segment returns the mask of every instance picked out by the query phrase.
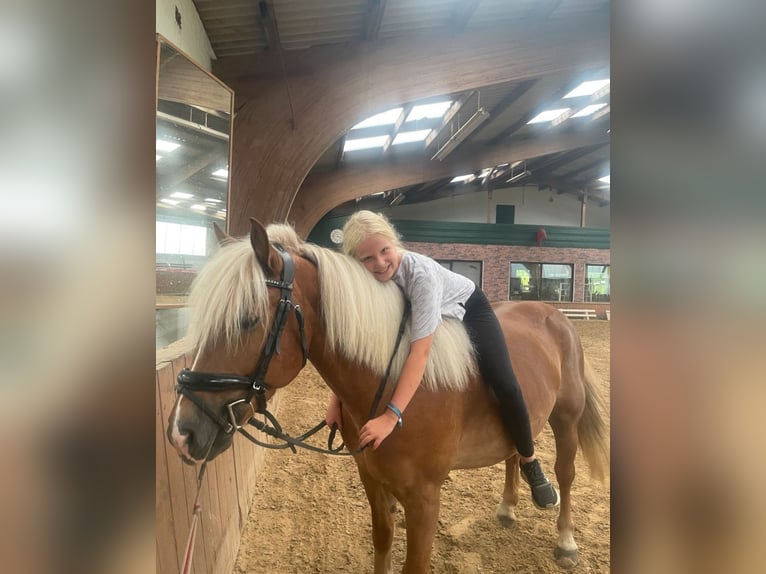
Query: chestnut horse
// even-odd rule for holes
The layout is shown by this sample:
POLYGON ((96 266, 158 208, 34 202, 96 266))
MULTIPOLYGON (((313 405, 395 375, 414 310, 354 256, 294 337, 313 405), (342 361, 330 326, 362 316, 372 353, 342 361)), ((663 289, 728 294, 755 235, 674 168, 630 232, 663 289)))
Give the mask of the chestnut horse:
MULTIPOLYGON (((224 237, 221 247, 200 272, 190 294, 191 319, 186 341, 196 358, 190 371, 179 376, 180 394, 169 420, 168 438, 187 463, 209 460, 231 446, 234 430, 264 408, 266 400, 296 377, 308 358, 343 404, 342 438, 353 453, 371 508, 375 574, 392 573, 391 550, 394 533, 392 502, 397 499, 405 511, 407 546, 403 573, 428 573, 438 517, 441 487, 451 469, 484 467, 505 461, 505 489, 495 515, 504 527, 515 524, 514 508, 519 500, 519 456, 500 420, 496 399, 477 373, 473 351, 462 323, 448 318, 438 328, 424 379, 404 413, 404 422, 376 450, 359 448, 358 431, 368 419, 381 378, 394 354, 391 373, 375 412, 383 413, 407 354, 405 344, 393 354, 405 301, 393 282, 380 283, 351 257, 304 242, 287 225, 270 225, 268 231, 253 219, 250 240, 224 237)), ((578 335, 570 321, 550 305, 535 302, 501 303, 495 306, 527 405, 534 437, 549 423, 556 438, 555 472, 561 494, 555 555, 562 567, 573 567, 577 560, 570 492, 575 474, 575 457, 579 443, 593 476, 602 479, 609 456, 603 404, 586 363, 578 335)), ((407 341, 408 324, 402 341, 407 341)))

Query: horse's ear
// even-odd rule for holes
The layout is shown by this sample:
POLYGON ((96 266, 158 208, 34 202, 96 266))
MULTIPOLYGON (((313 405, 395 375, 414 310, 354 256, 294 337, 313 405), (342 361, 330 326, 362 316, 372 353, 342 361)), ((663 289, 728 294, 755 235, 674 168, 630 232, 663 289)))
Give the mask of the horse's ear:
POLYGON ((224 246, 227 242, 235 240, 224 231, 220 228, 216 222, 213 222, 213 226, 215 235, 219 246, 224 246))
POLYGON ((275 275, 279 269, 277 264, 280 259, 279 255, 270 243, 265 229, 262 224, 255 219, 251 217, 251 230, 250 237, 252 246, 257 260, 266 273, 275 275))

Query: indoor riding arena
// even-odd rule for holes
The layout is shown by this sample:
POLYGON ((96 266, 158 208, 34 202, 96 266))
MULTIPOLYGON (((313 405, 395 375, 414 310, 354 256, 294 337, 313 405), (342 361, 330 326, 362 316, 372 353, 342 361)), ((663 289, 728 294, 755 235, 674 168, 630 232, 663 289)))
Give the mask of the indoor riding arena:
MULTIPOLYGON (((503 460, 475 468, 451 470, 443 481, 433 544, 423 552, 415 541, 420 529, 406 523, 402 502, 389 505, 395 530, 389 558, 374 551, 371 509, 355 458, 327 453, 327 427, 304 440, 313 449, 267 448, 299 436, 324 420, 331 392, 324 330, 330 314, 306 302, 322 299, 322 258, 340 258, 344 223, 359 209, 382 213, 394 224, 405 249, 429 256, 444 267, 471 280, 494 303, 534 309, 578 335, 587 367, 581 366, 578 343, 561 352, 595 376, 573 393, 589 397, 573 418, 595 416, 608 454, 610 381, 610 3, 606 0, 517 1, 407 0, 158 0, 156 6, 157 93, 156 124, 156 569, 159 574, 341 573, 386 572, 457 574, 500 572, 610 573, 610 482, 607 456, 603 480, 592 479, 582 431, 571 491, 571 529, 568 525, 569 495, 558 509, 537 510, 523 481, 512 527, 503 527, 496 516, 507 476, 503 460), (267 294, 264 316, 241 304, 239 291, 210 280, 211 269, 232 270, 215 257, 246 243, 244 269, 267 294), (218 308, 232 309, 225 333, 204 330, 218 308), (263 224, 287 224, 298 234, 295 243, 284 238, 263 224), (214 352, 233 331, 246 345, 214 352), (268 428, 243 427, 257 442, 234 429, 252 419, 268 428)), ((556 453, 566 449, 550 406, 542 419, 534 450, 549 478, 557 486, 556 453)), ((510 353, 538 334, 530 327, 508 342, 510 353)), ((415 436, 409 435, 412 449, 427 448, 415 436)), ((371 317, 360 315, 354 320, 364 326, 371 317)), ((539 361, 555 353, 543 347, 539 361)))

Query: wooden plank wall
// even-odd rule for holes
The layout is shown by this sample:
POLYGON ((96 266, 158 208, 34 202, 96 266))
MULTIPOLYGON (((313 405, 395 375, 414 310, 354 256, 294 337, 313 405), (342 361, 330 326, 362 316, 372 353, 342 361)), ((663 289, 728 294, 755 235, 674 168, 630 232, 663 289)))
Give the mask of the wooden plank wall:
MULTIPOLYGON (((204 478, 200 502, 202 509, 198 522, 192 569, 193 574, 231 574, 238 551, 241 530, 246 522, 256 478, 263 464, 264 450, 237 435, 232 447, 209 464, 204 478)), ((175 401, 174 387, 178 372, 192 362, 189 356, 181 356, 157 362, 156 369, 156 574, 178 574, 188 538, 196 489, 196 468, 182 463, 165 436, 168 417, 175 401)), ((269 405, 270 411, 277 412, 277 404, 269 405)))

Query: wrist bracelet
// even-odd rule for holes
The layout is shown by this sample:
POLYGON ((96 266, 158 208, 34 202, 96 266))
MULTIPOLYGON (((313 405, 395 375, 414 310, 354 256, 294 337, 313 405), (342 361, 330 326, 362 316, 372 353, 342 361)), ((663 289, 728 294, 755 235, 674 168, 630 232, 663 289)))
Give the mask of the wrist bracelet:
POLYGON ((397 417, 397 426, 401 428, 403 424, 402 414, 399 408, 394 405, 394 404, 390 402, 385 406, 394 413, 397 417))

